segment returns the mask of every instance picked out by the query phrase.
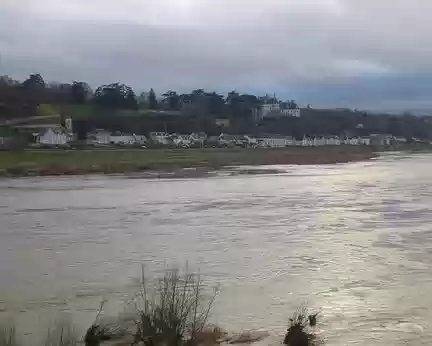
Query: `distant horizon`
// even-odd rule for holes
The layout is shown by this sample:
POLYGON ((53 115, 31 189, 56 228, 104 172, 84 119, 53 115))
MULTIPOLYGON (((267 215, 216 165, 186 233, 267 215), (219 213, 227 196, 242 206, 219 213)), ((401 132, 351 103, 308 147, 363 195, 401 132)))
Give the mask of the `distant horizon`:
MULTIPOLYGON (((277 98, 281 101, 295 100, 299 104, 299 108, 306 108, 310 105, 312 109, 347 109, 375 113, 383 113, 401 115, 408 113, 418 116, 432 116, 432 103, 430 107, 393 108, 389 107, 358 107, 348 104, 334 103, 332 106, 326 103, 322 104, 313 104, 309 102, 302 102, 292 97, 282 98, 279 93, 272 91, 265 92, 261 88, 259 91, 247 90, 242 90, 238 88, 236 88, 226 91, 222 91, 210 89, 204 89, 207 92, 215 92, 225 96, 232 91, 236 91, 242 94, 250 94, 258 96, 272 95, 275 94, 277 98)), ((39 74, 43 77, 46 84, 55 83, 68 83, 70 84, 79 80, 74 79, 67 81, 45 79, 44 75, 36 71, 31 73, 32 74, 39 74)), ((171 88, 164 91, 155 90, 156 95, 160 98, 164 98, 162 96, 166 91, 171 90, 181 93, 187 93, 197 89, 202 89, 204 88, 196 87, 189 90, 184 90, 182 91, 171 88)), ((0 77, 7 77, 19 82, 23 82, 31 74, 24 77, 16 75, 6 74, 0 70, 0 77)), ((147 89, 139 88, 133 88, 137 97, 143 93, 148 93, 152 86, 147 89)), ((110 83, 102 84, 90 83, 84 80, 81 81, 89 84, 93 91, 100 85, 105 85, 110 83)), ((122 83, 122 81, 116 81, 111 83, 122 83)))

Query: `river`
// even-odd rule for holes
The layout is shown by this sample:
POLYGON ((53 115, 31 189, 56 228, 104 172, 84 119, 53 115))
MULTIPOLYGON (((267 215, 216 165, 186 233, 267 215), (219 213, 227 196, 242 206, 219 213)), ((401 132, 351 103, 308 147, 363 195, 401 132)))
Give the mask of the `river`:
POLYGON ((83 177, 0 179, 0 311, 18 321, 19 328, 34 331, 60 311, 70 313, 75 323, 83 327, 92 321, 101 299, 107 299, 107 314, 121 311, 137 289, 142 263, 151 271, 175 264, 198 268, 206 281, 219 284, 220 290, 212 317, 213 321, 232 330, 262 328, 283 336, 289 316, 296 308, 306 303, 313 311, 321 309, 320 333, 329 345, 422 345, 432 343, 432 155, 396 155, 385 155, 374 161, 338 165, 285 167, 286 174, 219 176, 195 179, 151 180, 96 176, 83 177))

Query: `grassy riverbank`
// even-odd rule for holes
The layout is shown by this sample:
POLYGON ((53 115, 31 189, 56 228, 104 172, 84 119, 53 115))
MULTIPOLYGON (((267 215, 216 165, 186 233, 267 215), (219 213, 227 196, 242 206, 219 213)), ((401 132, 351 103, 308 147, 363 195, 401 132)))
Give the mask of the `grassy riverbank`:
POLYGON ((228 166, 247 165, 322 164, 330 164, 366 160, 377 156, 372 148, 340 146, 336 147, 300 148, 242 149, 173 149, 158 149, 96 150, 40 150, 8 151, 0 152, 0 176, 27 176, 50 175, 73 175, 97 173, 106 174, 151 171, 173 171, 184 168, 216 169, 228 166))

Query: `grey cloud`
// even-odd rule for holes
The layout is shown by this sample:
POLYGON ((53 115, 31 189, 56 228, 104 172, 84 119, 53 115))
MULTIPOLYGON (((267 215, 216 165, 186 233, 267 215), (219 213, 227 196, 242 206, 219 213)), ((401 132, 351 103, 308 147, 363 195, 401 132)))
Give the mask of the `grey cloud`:
MULTIPOLYGON (((223 91, 233 88, 248 89, 288 90, 302 98, 307 98, 308 92, 313 99, 319 89, 323 100, 351 99, 342 88, 351 88, 365 96, 361 103, 378 102, 368 90, 367 85, 378 85, 380 81, 394 83, 390 76, 411 75, 415 77, 432 72, 431 25, 428 18, 432 5, 429 0, 413 0, 409 2, 398 0, 304 0, 268 1, 214 0, 158 0, 90 1, 70 0, 64 9, 58 1, 22 0, 0 12, 0 46, 3 72, 21 76, 29 72, 40 71, 50 80, 70 79, 83 79, 95 84, 121 80, 139 89, 154 87, 161 91, 170 88, 185 90, 200 87, 223 91), (358 80, 364 80, 365 87, 357 88, 358 80)), ((382 85, 375 91, 391 101, 394 96, 385 93, 386 87, 382 85)))

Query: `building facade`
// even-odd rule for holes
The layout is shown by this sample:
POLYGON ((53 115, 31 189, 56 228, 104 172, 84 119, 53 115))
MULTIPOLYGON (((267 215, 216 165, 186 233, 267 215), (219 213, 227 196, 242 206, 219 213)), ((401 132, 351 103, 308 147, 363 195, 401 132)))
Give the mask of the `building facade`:
POLYGON ((261 120, 266 117, 271 116, 279 116, 296 117, 300 117, 301 113, 300 109, 299 108, 293 109, 285 109, 280 107, 282 106, 278 103, 273 103, 271 104, 263 104, 260 109, 259 112, 259 116, 261 120))
POLYGON ((43 130, 36 134, 36 143, 41 144, 39 145, 55 146, 59 146, 66 145, 72 138, 65 130, 64 128, 60 127, 56 128, 48 128, 44 130, 43 130))

